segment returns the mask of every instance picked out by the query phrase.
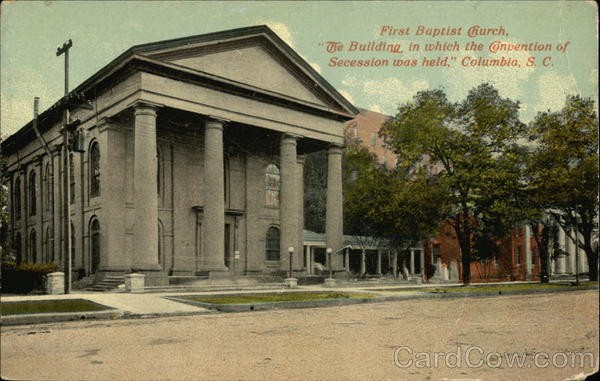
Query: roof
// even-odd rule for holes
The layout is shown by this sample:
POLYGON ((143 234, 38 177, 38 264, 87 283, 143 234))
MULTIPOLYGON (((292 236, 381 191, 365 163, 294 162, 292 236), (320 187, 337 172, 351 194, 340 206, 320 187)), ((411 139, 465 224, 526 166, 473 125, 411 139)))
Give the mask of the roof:
MULTIPOLYGON (((318 114, 345 120, 350 119, 360 111, 348 101, 301 57, 269 28, 265 25, 254 26, 136 45, 125 51, 70 92, 92 96, 92 91, 112 83, 131 71, 145 71, 173 77, 182 80, 195 81, 207 86, 214 87, 238 94, 277 103, 318 114), (266 39, 290 64, 298 69, 317 86, 339 105, 345 112, 339 112, 309 105, 266 92, 260 92, 221 77, 202 72, 187 70, 152 57, 165 50, 205 44, 218 44, 252 37, 266 39)), ((18 149, 20 145, 36 138, 32 128, 33 122, 29 123, 2 142, 2 151, 7 155, 18 149)), ((60 121, 62 112, 67 102, 61 99, 38 116, 38 125, 42 133, 50 128, 55 123, 60 121)))

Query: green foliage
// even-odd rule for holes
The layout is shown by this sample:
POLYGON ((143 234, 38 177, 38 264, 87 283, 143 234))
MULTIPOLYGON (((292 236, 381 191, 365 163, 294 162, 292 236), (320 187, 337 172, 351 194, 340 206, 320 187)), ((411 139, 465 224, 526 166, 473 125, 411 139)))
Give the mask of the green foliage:
POLYGON ((326 195, 327 179, 327 155, 325 150, 305 155, 304 174, 304 221, 306 229, 312 231, 319 233, 323 233, 325 229, 326 195))
POLYGON ((441 198, 445 197, 445 192, 435 191, 441 187, 432 187, 432 179, 422 175, 422 170, 412 173, 402 168, 389 169, 384 165, 378 164, 375 156, 365 148, 351 143, 346 149, 343 168, 344 180, 344 196, 345 232, 356 236, 363 248, 374 244, 374 240, 384 239, 401 252, 420 241, 433 235, 441 220, 444 208, 441 198), (433 208, 430 206, 442 204, 442 208, 433 208))
POLYGON ((597 235, 598 213, 598 118, 593 100, 575 95, 566 98, 565 106, 558 112, 543 112, 538 114, 530 127, 533 141, 536 147, 528 168, 530 181, 529 188, 530 198, 537 207, 547 209, 566 232, 576 228, 583 238, 578 245, 585 251, 589 265, 590 279, 598 280, 598 250, 593 243, 594 235, 597 235))
POLYGON ((58 270, 58 265, 54 263, 24 263, 17 265, 13 262, 7 262, 2 264, 1 274, 2 288, 3 292, 22 293, 28 293, 37 290, 43 290, 45 287, 45 276, 49 273, 54 272, 58 270))
POLYGON ((522 184, 522 149, 517 143, 527 130, 518 117, 519 103, 499 96, 498 91, 489 84, 483 84, 471 90, 461 103, 450 103, 442 90, 430 90, 418 92, 411 101, 399 106, 397 115, 384 125, 380 133, 399 159, 399 167, 415 178, 427 179, 425 191, 436 193, 438 203, 429 205, 429 208, 439 208, 439 213, 445 217, 454 228, 461 248, 463 266, 463 281, 469 284, 471 257, 475 243, 473 237, 501 237, 509 233, 515 222, 522 218, 516 202, 518 193, 514 190, 522 184))

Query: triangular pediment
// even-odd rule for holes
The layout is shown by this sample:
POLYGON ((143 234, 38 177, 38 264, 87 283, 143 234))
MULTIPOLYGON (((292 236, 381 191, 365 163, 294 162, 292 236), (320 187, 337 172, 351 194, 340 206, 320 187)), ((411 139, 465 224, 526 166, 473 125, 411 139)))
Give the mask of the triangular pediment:
POLYGON ((235 49, 211 53, 173 60, 173 63, 229 79, 238 82, 269 91, 290 96, 301 100, 326 106, 325 102, 309 89, 287 68, 261 45, 235 47, 235 49))
POLYGON ((263 26, 249 28, 245 30, 235 30, 226 34, 203 35, 184 39, 155 43, 150 46, 140 46, 136 53, 171 64, 213 75, 274 94, 346 113, 354 113, 353 107, 301 58, 269 29, 263 26))

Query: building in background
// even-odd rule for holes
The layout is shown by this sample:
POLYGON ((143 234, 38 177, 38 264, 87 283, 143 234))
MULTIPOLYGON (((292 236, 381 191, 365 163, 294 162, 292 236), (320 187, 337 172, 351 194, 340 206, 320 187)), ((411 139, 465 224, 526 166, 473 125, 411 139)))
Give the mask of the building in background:
MULTIPOLYGON (((537 279, 541 270, 539 252, 537 245, 530 228, 522 226, 514 229, 512 235, 497 244, 499 251, 488 260, 471 262, 471 278, 472 282, 483 281, 496 281, 537 279)), ((423 243, 423 247, 411 250, 422 256, 420 267, 415 267, 416 260, 412 260, 413 266, 408 265, 408 261, 400 263, 398 271, 406 269, 411 276, 422 274, 424 278, 434 281, 458 281, 462 278, 460 248, 453 227, 447 223, 443 223, 439 228, 437 236, 423 243), (415 268, 421 272, 414 272, 415 268)), ((346 123, 346 137, 357 141, 376 155, 378 162, 392 169, 396 164, 396 157, 379 136, 379 131, 383 124, 393 117, 372 111, 360 109, 360 113, 352 120, 346 123)), ((550 262, 551 276, 571 275, 575 273, 575 246, 573 242, 563 230, 557 227, 555 236, 551 238, 557 250, 552 250, 550 262)), ((579 273, 587 272, 587 261, 584 251, 579 249, 579 273)), ((370 257, 381 256, 374 248, 370 257)), ((370 261, 376 263, 375 258, 370 261)))

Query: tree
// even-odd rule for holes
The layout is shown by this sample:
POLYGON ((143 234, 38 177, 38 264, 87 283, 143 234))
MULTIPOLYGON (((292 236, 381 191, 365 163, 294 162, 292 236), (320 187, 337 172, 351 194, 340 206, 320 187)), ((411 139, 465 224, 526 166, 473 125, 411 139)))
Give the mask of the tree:
POLYGON ((446 220, 453 226, 461 249, 462 277, 464 284, 470 284, 470 268, 476 231, 486 228, 487 223, 502 223, 497 230, 504 234, 515 218, 509 214, 515 210, 511 206, 510 199, 505 202, 497 197, 491 197, 494 193, 509 194, 516 175, 512 171, 520 166, 517 141, 525 133, 525 126, 518 118, 519 103, 499 96, 498 91, 489 84, 483 84, 471 90, 461 103, 450 103, 441 89, 417 92, 412 101, 399 106, 397 115, 384 125, 380 133, 397 156, 399 165, 409 169, 426 168, 425 174, 437 188, 445 191, 444 208, 446 220))
POLYGON ((319 233, 325 233, 325 227, 326 200, 327 176, 327 155, 326 151, 320 151, 305 155, 304 176, 304 213, 305 229, 319 233))
POLYGON ((538 114, 532 124, 533 139, 536 145, 531 166, 531 187, 543 195, 537 195, 544 202, 540 202, 560 225, 573 241, 578 243, 579 247, 584 250, 588 261, 590 280, 598 280, 598 251, 597 242, 594 246, 594 235, 598 234, 598 120, 593 99, 573 95, 566 98, 565 106, 558 112, 543 112, 538 114), (582 239, 578 239, 570 232, 576 230, 582 239))
POLYGON ((443 216, 442 208, 430 208, 431 205, 443 204, 440 199, 445 193, 434 190, 442 188, 433 186, 431 179, 423 175, 423 170, 410 171, 406 168, 399 167, 391 169, 377 163, 376 156, 360 145, 350 143, 346 148, 343 167, 344 179, 344 201, 345 233, 354 235, 363 250, 367 247, 384 241, 402 256, 407 254, 409 248, 434 234, 443 216))

